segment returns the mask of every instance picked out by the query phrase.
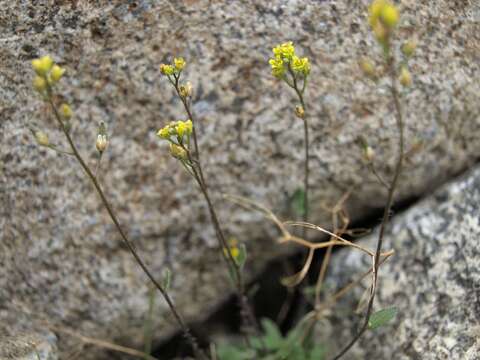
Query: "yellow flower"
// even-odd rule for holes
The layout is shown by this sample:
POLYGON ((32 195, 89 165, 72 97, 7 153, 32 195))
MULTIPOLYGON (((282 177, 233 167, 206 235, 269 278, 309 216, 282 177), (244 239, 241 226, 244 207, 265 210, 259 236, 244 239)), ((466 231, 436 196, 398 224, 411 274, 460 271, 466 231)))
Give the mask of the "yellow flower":
POLYGON ((190 135, 193 131, 193 124, 191 120, 190 119, 185 122, 186 126, 187 134, 190 135))
POLYGON ((394 28, 397 24, 398 24, 400 15, 398 10, 397 7, 392 4, 389 3, 383 6, 380 16, 380 20, 381 18, 382 23, 390 29, 394 28))
POLYGON ((47 88, 47 82, 45 78, 37 75, 34 79, 33 81, 33 85, 34 89, 40 93, 43 93, 47 88))
POLYGON ((175 70, 173 66, 171 65, 161 64, 160 66, 160 70, 162 74, 169 76, 169 75, 173 75, 175 70))
POLYGON ((167 141, 170 137, 170 126, 168 125, 164 127, 157 132, 157 136, 159 136, 160 138, 167 139, 167 141))
POLYGON ((49 146, 50 144, 49 139, 47 134, 41 131, 37 131, 34 133, 37 143, 41 146, 49 146))
POLYGON ((411 86, 412 82, 412 78, 410 73, 408 69, 406 67, 402 67, 399 78, 400 83, 405 87, 407 87, 411 86))
POLYGON ((304 57, 305 58, 299 58, 296 56, 293 57, 292 65, 292 69, 297 72, 300 73, 304 74, 305 76, 309 74, 310 70, 310 64, 308 58, 304 57))
POLYGON ((230 249, 230 252, 233 258, 236 259, 237 259, 240 254, 240 251, 238 247, 234 247, 230 249))
POLYGON ((50 78, 54 84, 55 83, 58 82, 62 77, 65 72, 65 69, 55 64, 55 66, 54 64, 51 70, 50 77, 50 78))
POLYGON ((193 124, 190 119, 186 121, 178 121, 176 127, 175 126, 176 134, 181 138, 185 135, 189 136, 190 135, 191 135, 193 128, 193 124))
POLYGON ((51 70, 54 63, 52 58, 48 55, 44 56, 40 58, 32 60, 32 66, 35 71, 37 75, 45 77, 50 71, 51 70))
POLYGON ((181 121, 180 120, 177 124, 175 129, 179 137, 182 138, 183 136, 186 132, 186 126, 185 122, 181 121))
POLYGON ((273 75, 278 78, 282 78, 285 72, 285 69, 283 60, 280 58, 276 58, 274 59, 270 59, 269 62, 271 66, 273 75))
POLYGON ((284 43, 277 46, 272 49, 275 56, 275 58, 281 59, 288 63, 289 62, 290 62, 295 54, 295 49, 293 44, 290 40, 289 42, 284 43))
MULTIPOLYGON (((383 25, 389 30, 393 29, 398 23, 400 15, 398 10, 396 6, 389 1, 385 0, 374 0, 369 8, 369 21, 370 25, 374 31, 378 27, 379 21, 383 25)), ((379 32, 378 28, 376 31, 379 32)))
POLYGON ((60 108, 60 112, 62 116, 65 120, 69 120, 73 116, 73 112, 71 108, 68 104, 64 103, 63 103, 60 108))
POLYGON ((173 143, 171 143, 170 146, 170 154, 175 158, 182 160, 186 160, 187 158, 187 153, 185 149, 178 145, 173 143))
POLYGON ((230 238, 228 242, 229 242, 228 250, 227 248, 223 248, 224 254, 227 258, 230 251, 230 254, 236 261, 240 254, 240 250, 238 246, 238 241, 234 238, 230 238))
POLYGON ((381 14, 383 8, 386 4, 386 0, 376 0, 371 3, 371 4, 369 8, 369 22, 371 27, 374 28, 377 24, 381 14))
POLYGON ((177 71, 182 71, 186 64, 185 60, 181 57, 179 58, 174 58, 174 62, 175 68, 177 71))

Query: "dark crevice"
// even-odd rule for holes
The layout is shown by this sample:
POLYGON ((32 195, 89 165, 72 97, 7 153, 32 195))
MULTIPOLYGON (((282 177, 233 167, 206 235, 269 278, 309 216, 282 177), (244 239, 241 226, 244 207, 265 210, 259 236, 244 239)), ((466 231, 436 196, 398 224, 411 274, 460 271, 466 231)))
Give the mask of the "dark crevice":
MULTIPOLYGON (((252 294, 250 298, 257 319, 266 318, 276 320, 287 299, 291 302, 280 326, 281 330, 285 333, 294 326, 303 315, 312 308, 303 293, 300 286, 288 292, 286 288, 280 284, 280 278, 300 268, 303 264, 305 253, 300 250, 296 253, 269 262, 264 269, 248 286, 252 294)), ((239 308, 235 297, 231 296, 212 314, 204 322, 189 324, 203 348, 208 349, 213 334, 236 335, 240 334, 240 325, 239 308)), ((161 360, 168 360, 193 355, 185 341, 180 331, 172 336, 156 346, 153 356, 161 360)), ((373 229, 380 224, 384 208, 374 208, 369 211, 368 215, 354 221, 350 224, 350 228, 356 228, 373 229)), ((314 285, 324 256, 323 252, 317 250, 308 277, 303 281, 303 286, 314 285)), ((420 196, 412 196, 396 202, 392 209, 392 217, 397 216, 419 202, 424 197, 420 196)), ((428 196, 447 181, 429 188, 429 192, 423 195, 428 196)), ((453 178, 463 175, 465 171, 448 178, 449 183, 453 178)), ((334 253, 340 250, 339 246, 333 249, 334 253)), ((326 238, 317 238, 318 242, 326 238)), ((345 236, 349 240, 356 240, 345 236)))

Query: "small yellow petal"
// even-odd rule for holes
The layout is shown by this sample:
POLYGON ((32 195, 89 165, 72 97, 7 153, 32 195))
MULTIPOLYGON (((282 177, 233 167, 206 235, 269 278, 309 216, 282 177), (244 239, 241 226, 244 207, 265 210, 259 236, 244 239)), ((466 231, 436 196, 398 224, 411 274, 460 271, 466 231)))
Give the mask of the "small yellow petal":
POLYGON ((32 66, 37 74, 37 75, 42 76, 46 76, 50 71, 54 63, 52 58, 50 56, 46 55, 38 59, 33 60, 32 62, 32 66))
POLYGON ((34 89, 40 93, 43 93, 47 88, 47 82, 45 78, 37 75, 34 79, 33 81, 33 85, 34 89))
POLYGON ((168 76, 169 75, 173 75, 174 73, 174 67, 172 65, 162 64, 161 63, 160 68, 161 73, 168 76))
POLYGON ((387 4, 385 5, 384 5, 381 11, 380 18, 383 24, 390 29, 394 28, 398 23, 399 21, 400 15, 398 10, 397 7, 392 4, 387 4))
POLYGON ((65 72, 65 69, 55 64, 52 68, 51 71, 50 76, 51 80, 55 83, 59 81, 61 79, 65 72))
POLYGON ((181 58, 174 58, 174 65, 176 70, 178 71, 182 71, 184 68, 186 64, 186 63, 184 59, 180 57, 181 58))

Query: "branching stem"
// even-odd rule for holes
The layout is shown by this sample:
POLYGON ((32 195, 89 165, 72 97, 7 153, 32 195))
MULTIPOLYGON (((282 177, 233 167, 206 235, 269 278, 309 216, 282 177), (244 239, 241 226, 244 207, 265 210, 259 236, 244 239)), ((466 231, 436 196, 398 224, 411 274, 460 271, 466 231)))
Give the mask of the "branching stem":
MULTIPOLYGON (((199 186, 207 204, 211 220, 212 221, 219 244, 218 245, 219 250, 228 267, 233 270, 235 285, 243 322, 248 328, 256 330, 257 332, 258 328, 254 313, 249 304, 245 291, 244 281, 241 269, 235 260, 229 249, 230 248, 228 244, 209 193, 208 186, 205 179, 202 168, 195 124, 196 124, 187 97, 183 96, 180 91, 179 76, 175 76, 173 81, 169 76, 169 80, 174 87, 178 96, 181 100, 188 117, 194 124, 192 131, 193 142, 194 146, 194 153, 192 157, 188 148, 187 153, 188 159, 191 165, 193 176, 199 186)), ((244 334, 245 340, 248 346, 250 343, 248 336, 244 334)))
POLYGON ((97 192, 102 202, 121 237, 123 241, 143 271, 161 294, 167 303, 175 319, 181 328, 186 339, 190 343, 197 358, 203 360, 208 359, 204 353, 200 348, 185 321, 178 311, 169 294, 155 278, 138 254, 133 244, 128 238, 121 226, 105 194, 92 171, 86 163, 78 151, 69 133, 66 129, 57 108, 52 100, 51 96, 49 96, 48 101, 54 114, 54 116, 60 128, 63 132, 69 144, 73 154, 87 175, 97 192))
POLYGON ((396 114, 395 118, 399 137, 397 158, 394 176, 388 189, 388 193, 386 205, 384 211, 382 222, 380 227, 375 255, 373 263, 373 279, 371 291, 364 322, 361 328, 351 341, 332 359, 338 360, 349 351, 367 330, 370 317, 373 309, 373 305, 375 297, 378 275, 378 271, 380 263, 380 257, 385 231, 389 218, 394 199, 394 195, 401 172, 403 164, 404 150, 404 132, 403 113, 399 98, 399 94, 397 86, 397 76, 395 66, 395 62, 393 56, 388 56, 387 61, 391 84, 391 93, 393 100, 396 114))

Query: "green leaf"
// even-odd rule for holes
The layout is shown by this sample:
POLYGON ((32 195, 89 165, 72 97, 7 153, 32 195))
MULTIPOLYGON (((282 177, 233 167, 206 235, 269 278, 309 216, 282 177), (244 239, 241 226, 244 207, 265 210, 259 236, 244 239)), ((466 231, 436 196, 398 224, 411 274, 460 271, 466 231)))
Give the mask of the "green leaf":
POLYGON ((306 209, 305 204, 305 192, 302 188, 298 188, 292 196, 291 205, 294 212, 298 217, 302 217, 305 213, 306 209))
POLYGON ((239 268, 242 269, 247 259, 247 252, 245 244, 242 244, 238 247, 239 253, 235 260, 239 268))
POLYGON ((377 328, 385 325, 389 322, 396 316, 397 312, 397 308, 395 307, 390 307, 392 308, 388 308, 380 310, 372 314, 369 319, 368 325, 369 329, 373 330, 377 328))
POLYGON ((264 338, 264 343, 265 347, 269 350, 274 350, 279 349, 282 344, 283 340, 282 334, 275 323, 271 319, 264 318, 261 322, 265 333, 264 338))
POLYGON ((316 344, 310 352, 308 359, 311 360, 322 360, 325 358, 326 354, 326 349, 324 346, 317 344, 316 344))
POLYGON ((162 286, 165 291, 168 291, 170 287, 171 283, 171 272, 169 268, 165 268, 164 272, 163 273, 162 286))
POLYGON ((236 286, 237 280, 236 271, 235 273, 234 265, 230 262, 228 262, 228 269, 229 277, 231 281, 232 286, 236 286))
POLYGON ((252 359, 253 354, 249 351, 240 347, 236 347, 231 345, 225 344, 221 344, 220 346, 219 344, 217 351, 217 355, 219 360, 248 360, 252 359))

